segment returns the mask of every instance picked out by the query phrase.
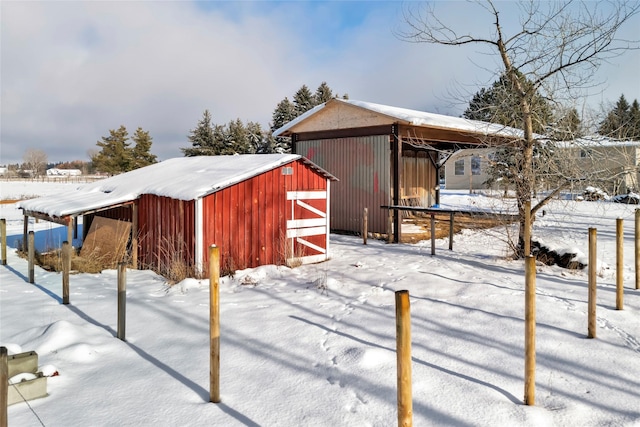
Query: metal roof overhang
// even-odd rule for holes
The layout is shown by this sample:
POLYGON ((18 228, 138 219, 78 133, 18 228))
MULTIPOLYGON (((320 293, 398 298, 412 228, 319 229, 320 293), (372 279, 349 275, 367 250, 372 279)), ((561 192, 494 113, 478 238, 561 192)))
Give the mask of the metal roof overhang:
POLYGON ((76 211, 77 212, 72 212, 59 216, 51 215, 46 213, 30 210, 23 209, 24 215, 51 222, 67 226, 72 218, 82 215, 88 215, 118 207, 130 205, 136 201, 132 201, 124 202, 102 207, 76 211))

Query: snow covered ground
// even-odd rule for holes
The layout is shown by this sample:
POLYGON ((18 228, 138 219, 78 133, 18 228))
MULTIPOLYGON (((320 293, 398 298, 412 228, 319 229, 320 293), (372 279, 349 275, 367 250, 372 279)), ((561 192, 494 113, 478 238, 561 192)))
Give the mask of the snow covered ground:
MULTIPOLYGON (((537 265, 537 335, 536 406, 524 406, 524 262, 505 259, 504 230, 466 231, 454 237, 454 251, 448 251, 448 239, 437 240, 437 256, 431 256, 431 243, 388 244, 370 239, 365 247, 358 237, 332 235, 332 258, 329 262, 295 268, 268 266, 240 271, 234 277, 221 279, 221 404, 209 403, 209 281, 187 280, 171 287, 150 271, 127 271, 126 343, 117 338, 117 296, 116 271, 71 276, 70 306, 61 305, 61 275, 36 268, 35 284, 27 283, 27 263, 10 248, 7 266, 0 267, 0 344, 13 352, 36 350, 42 367, 60 374, 48 378, 48 397, 8 407, 9 426, 385 426, 397 425, 394 291, 409 289, 411 300, 414 426, 640 426, 640 291, 635 289, 633 225, 635 207, 605 202, 554 201, 535 222, 535 234, 550 247, 575 249, 587 255, 587 228, 598 227, 598 270, 597 339, 587 339, 587 271, 570 271, 554 266, 537 265), (624 311, 615 310, 615 223, 618 216, 625 219, 624 311)), ((49 194, 60 190, 61 184, 37 184, 0 182, 0 199, 49 194)), ((442 207, 468 208, 495 205, 496 199, 462 192, 443 192, 442 207)), ((0 205, 0 217, 7 219, 10 246, 22 235, 22 216, 13 203, 0 205)), ((65 229, 41 221, 33 225, 40 247, 65 239, 65 229)))

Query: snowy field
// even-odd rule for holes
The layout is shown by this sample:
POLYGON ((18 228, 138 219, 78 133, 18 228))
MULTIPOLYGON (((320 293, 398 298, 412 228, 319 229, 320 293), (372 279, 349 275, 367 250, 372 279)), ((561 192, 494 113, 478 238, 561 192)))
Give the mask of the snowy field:
MULTIPOLYGON (((0 344, 13 353, 36 350, 42 369, 60 374, 48 378, 48 397, 8 407, 9 426, 392 426, 397 425, 394 291, 407 289, 411 296, 414 426, 640 426, 640 291, 635 290, 633 225, 635 207, 610 203, 554 201, 535 223, 535 235, 552 247, 576 249, 586 256, 588 227, 598 228, 598 265, 597 339, 587 339, 587 271, 568 271, 555 266, 537 265, 537 335, 536 406, 524 406, 524 262, 507 260, 503 230, 467 231, 454 237, 454 251, 448 251, 448 239, 437 240, 437 256, 430 256, 431 243, 391 244, 370 239, 366 247, 358 237, 331 235, 332 259, 328 262, 291 269, 273 266, 238 271, 234 278, 221 279, 221 404, 209 403, 209 281, 187 280, 169 288, 162 278, 148 271, 128 271, 126 342, 117 339, 117 296, 116 271, 71 276, 70 306, 61 305, 61 275, 36 268, 35 284, 26 283, 27 263, 9 249, 7 266, 0 267, 0 344), (618 216, 625 219, 624 311, 615 310, 615 223, 618 216)), ((51 194, 64 189, 64 184, 1 183, 0 199, 51 194)), ((444 191, 442 207, 469 208, 496 204, 495 198, 444 191)), ((0 205, 0 217, 7 219, 9 245, 22 237, 22 214, 13 204, 0 205)), ((42 221, 33 225, 40 247, 65 239, 65 229, 42 221)))

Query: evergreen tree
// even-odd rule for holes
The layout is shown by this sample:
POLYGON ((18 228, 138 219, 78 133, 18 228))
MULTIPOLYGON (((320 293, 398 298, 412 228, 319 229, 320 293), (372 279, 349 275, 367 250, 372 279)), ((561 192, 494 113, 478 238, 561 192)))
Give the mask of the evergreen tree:
POLYGON ((614 107, 607 115, 606 117, 600 125, 598 132, 602 135, 618 139, 631 139, 632 128, 632 124, 630 106, 625 97, 621 95, 614 107))
MULTIPOLYGON (((466 119, 477 120, 500 124, 520 129, 523 122, 521 111, 518 105, 518 97, 509 79, 504 74, 488 88, 481 88, 473 97, 463 115, 466 119)), ((486 182, 489 186, 499 182, 505 185, 514 185, 517 181, 522 161, 520 151, 507 148, 496 150, 486 169, 486 173, 489 177, 486 182)), ((536 93, 532 98, 531 107, 533 126, 533 131, 537 133, 543 133, 552 121, 552 110, 545 98, 536 93)), ((537 144, 534 148, 537 157, 543 164, 546 151, 537 144)), ((519 73, 520 80, 524 87, 530 88, 531 84, 519 73)), ((534 180, 540 178, 534 176, 534 180)))
POLYGON ((248 122, 246 126, 247 135, 248 141, 250 147, 251 153, 266 154, 271 152, 269 146, 270 141, 265 135, 260 124, 255 122, 248 122))
POLYGON ((198 123, 195 129, 189 131, 188 139, 193 146, 181 149, 184 155, 188 157, 192 156, 213 155, 220 154, 224 149, 221 128, 212 126, 210 110, 205 110, 202 118, 198 123))
POLYGON ((229 122, 228 126, 224 131, 224 150, 219 154, 250 154, 254 152, 249 137, 248 132, 243 122, 239 118, 234 121, 229 122))
POLYGON ((629 137, 636 141, 640 141, 640 105, 637 100, 634 100, 630 108, 629 115, 629 137))
MULTIPOLYGON (((483 88, 474 95, 463 115, 466 118, 500 124, 516 128, 520 128, 523 120, 518 103, 519 98, 516 94, 512 84, 506 75, 502 75, 489 89, 483 88)), ((546 99, 537 93, 532 98, 531 110, 533 114, 533 131, 537 133, 544 133, 552 119, 552 111, 546 99)), ((531 83, 526 80, 522 74, 517 74, 526 90, 531 87, 531 83)))
POLYGON ((131 139, 135 145, 132 148, 132 169, 135 169, 157 163, 157 156, 151 153, 150 151, 152 143, 152 137, 150 136, 148 131, 145 131, 139 126, 131 139))
POLYGON ((326 82, 322 82, 315 92, 314 97, 314 106, 319 105, 332 99, 333 97, 332 91, 326 82))
POLYGON ((312 108, 316 105, 315 103, 314 96, 306 85, 303 85, 295 94, 293 98, 293 102, 295 109, 296 117, 304 113, 312 108))
MULTIPOLYGON (((277 106, 272 115, 272 119, 271 132, 275 131, 297 117, 295 106, 286 96, 277 106)), ((286 138, 277 137, 273 138, 269 145, 271 145, 273 152, 282 153, 287 153, 291 152, 290 141, 286 138)))
POLYGON ((560 116, 556 123, 550 130, 550 135, 554 140, 566 141, 575 139, 583 136, 582 124, 578 112, 575 108, 572 108, 560 115, 560 116))
POLYGON ((98 141, 97 144, 101 149, 91 159, 94 166, 97 171, 113 175, 132 170, 133 159, 128 140, 128 133, 124 125, 116 130, 110 130, 108 137, 102 137, 102 141, 98 141))

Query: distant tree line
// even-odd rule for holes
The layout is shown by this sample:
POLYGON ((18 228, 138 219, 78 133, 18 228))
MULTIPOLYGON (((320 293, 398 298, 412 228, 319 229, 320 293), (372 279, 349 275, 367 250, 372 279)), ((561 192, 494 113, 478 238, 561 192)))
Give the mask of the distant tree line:
MULTIPOLYGON (((194 129, 190 130, 188 140, 191 145, 180 149, 185 156, 248 154, 289 153, 291 150, 289 139, 273 137, 272 132, 318 105, 338 96, 331 89, 326 82, 322 82, 315 92, 311 92, 307 85, 303 85, 293 96, 292 100, 286 97, 278 103, 272 114, 272 120, 268 130, 263 130, 260 124, 250 121, 245 124, 241 119, 232 120, 226 125, 213 124, 210 111, 206 109, 194 129)), ((347 95, 342 96, 346 99, 347 95)))

